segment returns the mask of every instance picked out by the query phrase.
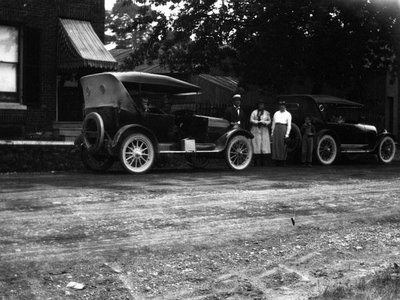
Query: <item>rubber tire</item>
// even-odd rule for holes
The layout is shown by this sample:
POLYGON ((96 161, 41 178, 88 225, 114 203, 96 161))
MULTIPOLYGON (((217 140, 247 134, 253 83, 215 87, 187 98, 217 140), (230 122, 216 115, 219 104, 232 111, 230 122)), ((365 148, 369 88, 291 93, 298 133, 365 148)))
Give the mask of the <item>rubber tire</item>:
POLYGON ((318 137, 315 149, 315 156, 318 162, 319 163, 323 165, 329 165, 333 163, 336 159, 338 155, 338 147, 336 142, 334 138, 329 134, 323 134, 318 137), (334 155, 328 160, 324 160, 321 158, 320 151, 321 143, 326 140, 332 141, 330 142, 332 143, 334 150, 334 155))
POLYGON ((388 136, 386 136, 382 138, 377 148, 377 155, 379 162, 386 164, 390 163, 394 158, 396 151, 396 146, 394 141, 392 137, 388 136), (381 152, 383 144, 387 141, 390 143, 393 150, 393 151, 388 159, 383 158, 381 152))
POLYGON ((83 142, 88 152, 93 153, 94 153, 100 150, 103 145, 104 141, 104 136, 105 132, 103 119, 102 118, 99 113, 93 112, 92 112, 87 115, 86 116, 83 122, 82 130, 83 142), (97 130, 97 137, 95 143, 92 143, 86 135, 85 133, 89 123, 89 122, 93 120, 95 122, 97 130))
POLYGON ((153 144, 150 138, 145 135, 141 133, 133 133, 126 137, 121 144, 119 151, 119 156, 121 163, 125 170, 132 174, 141 174, 147 172, 152 166, 155 160, 155 149, 153 144), (136 140, 141 142, 147 146, 148 152, 148 158, 141 168, 135 168, 127 161, 126 156, 126 151, 129 144, 136 140))
POLYGON ((111 168, 115 161, 113 157, 104 155, 98 155, 90 153, 83 145, 80 152, 82 162, 86 169, 97 172, 102 172, 106 171, 111 168), (101 158, 102 160, 98 159, 101 158))
POLYGON ((225 159, 228 166, 230 168, 237 171, 243 170, 245 169, 251 164, 253 155, 253 151, 251 141, 246 137, 242 135, 236 135, 229 140, 225 149, 225 159), (234 164, 231 160, 230 153, 232 148, 235 144, 241 142, 246 146, 248 153, 248 154, 245 160, 242 164, 238 166, 234 164))

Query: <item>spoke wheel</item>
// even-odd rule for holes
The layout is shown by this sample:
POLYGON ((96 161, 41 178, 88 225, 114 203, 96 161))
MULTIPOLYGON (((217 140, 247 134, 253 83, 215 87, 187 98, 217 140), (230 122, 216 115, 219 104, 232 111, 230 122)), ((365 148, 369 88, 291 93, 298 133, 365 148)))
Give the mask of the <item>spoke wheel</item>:
POLYGON ((322 135, 318 140, 317 146, 316 149, 316 155, 318 162, 324 165, 328 165, 332 164, 335 160, 337 156, 337 145, 335 140, 331 135, 325 134, 327 135, 322 135))
POLYGON ((122 142, 120 149, 120 160, 123 166, 128 172, 136 174, 143 173, 149 170, 153 164, 155 159, 155 153, 153 144, 149 138, 143 134, 139 133, 134 134, 130 135, 122 142))
POLYGON ((112 166, 114 162, 114 158, 110 156, 93 154, 88 151, 84 145, 81 149, 81 159, 86 169, 97 172, 100 172, 108 170, 112 166))
POLYGON ((226 156, 226 162, 229 167, 234 170, 243 170, 249 166, 252 160, 253 154, 251 144, 249 139, 241 135, 238 135, 229 140, 227 145, 225 154, 226 156))
POLYGON ((385 136, 380 142, 378 148, 378 158, 380 162, 385 163, 389 163, 394 159, 396 148, 394 140, 389 136, 385 136))

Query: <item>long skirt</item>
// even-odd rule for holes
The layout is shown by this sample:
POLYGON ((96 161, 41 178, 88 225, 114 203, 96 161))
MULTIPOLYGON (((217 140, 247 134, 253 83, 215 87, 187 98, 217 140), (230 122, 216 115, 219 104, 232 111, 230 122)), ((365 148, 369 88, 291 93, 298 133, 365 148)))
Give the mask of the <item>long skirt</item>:
POLYGON ((267 154, 271 153, 271 149, 269 131, 267 127, 265 126, 257 127, 259 126, 252 126, 251 131, 251 132, 254 136, 253 140, 252 138, 252 142, 253 150, 254 154, 267 154))
POLYGON ((287 147, 285 143, 285 136, 287 129, 287 125, 285 124, 275 124, 274 132, 273 133, 272 154, 272 159, 274 160, 278 160, 282 161, 286 160, 287 156, 287 147))

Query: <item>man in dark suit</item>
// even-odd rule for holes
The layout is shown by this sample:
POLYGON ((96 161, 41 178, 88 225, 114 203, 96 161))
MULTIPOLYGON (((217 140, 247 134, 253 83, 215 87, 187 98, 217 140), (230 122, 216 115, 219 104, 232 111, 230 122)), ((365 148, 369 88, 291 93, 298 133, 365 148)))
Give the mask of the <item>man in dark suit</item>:
POLYGON ((232 98, 233 105, 230 105, 226 110, 224 116, 225 119, 229 121, 231 126, 234 128, 243 128, 245 124, 245 118, 244 111, 240 108, 241 102, 241 95, 239 94, 235 94, 232 98))

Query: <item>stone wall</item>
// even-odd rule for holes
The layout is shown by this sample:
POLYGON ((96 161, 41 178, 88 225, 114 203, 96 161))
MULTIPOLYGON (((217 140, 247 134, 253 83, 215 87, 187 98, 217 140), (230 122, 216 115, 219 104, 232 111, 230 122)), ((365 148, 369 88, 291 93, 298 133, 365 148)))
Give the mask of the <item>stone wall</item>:
POLYGON ((52 171, 79 170, 83 169, 78 148, 71 146, 0 146, 0 173, 13 172, 29 172, 52 171))

